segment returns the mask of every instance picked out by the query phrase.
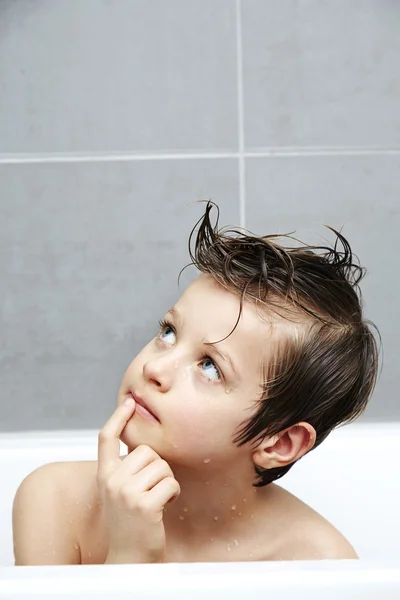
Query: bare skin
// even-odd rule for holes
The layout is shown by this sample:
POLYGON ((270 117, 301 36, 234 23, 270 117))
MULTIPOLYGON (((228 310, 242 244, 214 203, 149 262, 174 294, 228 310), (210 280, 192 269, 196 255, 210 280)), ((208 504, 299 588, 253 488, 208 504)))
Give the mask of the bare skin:
POLYGON ((239 299, 208 276, 201 275, 185 292, 172 310, 168 312, 159 333, 134 359, 127 369, 118 391, 117 408, 100 432, 98 462, 49 463, 30 474, 21 485, 16 495, 13 510, 15 564, 101 564, 105 563, 230 561, 357 558, 355 551, 343 536, 319 514, 276 484, 254 489, 254 465, 267 469, 287 465, 301 457, 314 445, 316 433, 310 424, 302 421, 274 436, 263 438, 255 448, 252 444, 237 445, 232 442, 233 432, 250 417, 260 396, 261 366, 273 356, 274 344, 287 334, 291 326, 283 320, 273 323, 261 319, 255 306, 246 300, 237 328, 228 336, 237 320, 239 299), (119 458, 119 439, 127 445, 128 456, 119 458), (216 342, 223 339, 214 350, 203 341, 216 342), (148 404, 150 415, 141 408, 140 399, 148 404), (130 396, 131 407, 125 403, 130 396))
MULTIPOLYGON (((337 559, 354 559, 358 557, 350 543, 329 522, 307 505, 278 485, 272 483, 264 490, 259 490, 262 509, 256 514, 246 513, 244 500, 232 513, 232 518, 229 528, 221 530, 213 520, 213 535, 198 533, 187 535, 185 527, 190 518, 189 513, 183 512, 184 520, 168 518, 168 506, 164 518, 167 542, 166 562, 210 562, 337 559)), ((96 482, 97 461, 51 463, 32 473, 24 482, 24 489, 14 504, 13 517, 15 565, 105 564, 109 549, 108 529, 96 482), (32 511, 31 494, 36 494, 37 506, 32 511), (38 485, 40 487, 42 498, 38 497, 38 485)))

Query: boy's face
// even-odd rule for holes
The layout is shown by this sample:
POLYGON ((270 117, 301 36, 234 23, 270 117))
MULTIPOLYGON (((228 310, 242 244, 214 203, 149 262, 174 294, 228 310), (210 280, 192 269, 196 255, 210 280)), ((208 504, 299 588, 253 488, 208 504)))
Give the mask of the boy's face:
POLYGON ((232 441, 235 430, 256 411, 255 401, 260 398, 261 389, 262 365, 269 357, 272 342, 269 323, 260 319, 254 304, 244 300, 242 315, 234 332, 223 342, 216 344, 216 348, 233 362, 236 374, 228 362, 216 353, 212 347, 204 345, 204 341, 217 342, 229 334, 235 325, 239 312, 240 298, 222 287, 209 275, 202 274, 189 286, 175 305, 173 313, 169 312, 165 315, 166 324, 159 333, 134 359, 124 375, 118 394, 118 403, 122 402, 130 390, 144 399, 160 422, 147 421, 136 411, 122 432, 121 439, 131 450, 141 444, 149 445, 163 458, 169 462, 200 470, 231 466, 233 460, 249 461, 251 456, 246 445, 239 448, 232 441))

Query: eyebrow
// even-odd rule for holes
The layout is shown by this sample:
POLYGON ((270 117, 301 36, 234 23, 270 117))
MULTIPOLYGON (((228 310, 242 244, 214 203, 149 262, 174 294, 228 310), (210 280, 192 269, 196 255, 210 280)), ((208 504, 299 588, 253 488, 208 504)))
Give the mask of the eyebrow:
MULTIPOLYGON (((217 348, 215 343, 210 343, 203 337, 203 343, 214 350, 214 352, 220 356, 224 361, 228 363, 235 376, 239 379, 239 375, 237 370, 232 360, 229 355, 223 353, 217 348)), ((180 314, 176 308, 170 308, 167 314, 169 313, 173 315, 178 321, 182 326, 182 319, 180 314)))

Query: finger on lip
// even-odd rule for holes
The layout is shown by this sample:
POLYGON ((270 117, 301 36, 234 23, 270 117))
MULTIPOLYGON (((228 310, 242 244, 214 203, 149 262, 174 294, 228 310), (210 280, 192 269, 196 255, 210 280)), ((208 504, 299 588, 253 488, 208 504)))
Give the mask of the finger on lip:
POLYGON ((125 400, 121 405, 118 406, 116 410, 100 431, 98 438, 98 456, 99 468, 101 464, 105 469, 119 460, 120 448, 120 436, 135 408, 136 404, 133 398, 130 398, 132 402, 127 405, 125 400))

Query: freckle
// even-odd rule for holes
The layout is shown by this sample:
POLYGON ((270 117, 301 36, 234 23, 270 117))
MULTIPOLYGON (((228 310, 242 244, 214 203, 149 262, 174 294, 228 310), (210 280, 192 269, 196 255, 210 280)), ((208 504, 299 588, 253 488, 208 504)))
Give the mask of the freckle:
POLYGON ((179 518, 180 520, 184 520, 184 516, 180 515, 179 518))
POLYGON ((205 458, 204 463, 210 463, 211 461, 209 458, 207 459, 206 460, 205 458))
POLYGON ((218 516, 214 516, 213 518, 216 522, 219 518, 218 516))
POLYGON ((188 512, 188 508, 186 507, 184 507, 183 510, 184 512, 188 512))
POLYGON ((232 510, 236 510, 236 505, 232 505, 231 508, 232 510))

